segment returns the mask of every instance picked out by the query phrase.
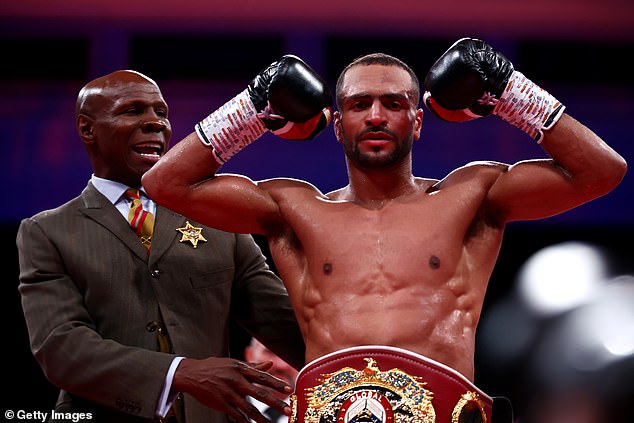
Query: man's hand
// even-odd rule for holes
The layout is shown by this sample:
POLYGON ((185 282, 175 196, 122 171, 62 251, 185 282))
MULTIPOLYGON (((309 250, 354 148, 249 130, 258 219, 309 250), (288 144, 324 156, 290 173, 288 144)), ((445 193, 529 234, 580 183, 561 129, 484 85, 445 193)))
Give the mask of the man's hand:
POLYGON ((293 390, 286 382, 267 373, 273 362, 253 363, 249 364, 235 359, 211 357, 203 360, 191 359, 187 358, 181 361, 175 373, 172 388, 173 390, 187 393, 193 396, 204 405, 227 414, 235 422, 249 422, 249 418, 258 423, 269 423, 268 419, 261 414, 255 406, 248 401, 245 397, 250 396, 264 403, 286 415, 290 415, 290 406, 276 397, 275 391, 289 395, 293 390))

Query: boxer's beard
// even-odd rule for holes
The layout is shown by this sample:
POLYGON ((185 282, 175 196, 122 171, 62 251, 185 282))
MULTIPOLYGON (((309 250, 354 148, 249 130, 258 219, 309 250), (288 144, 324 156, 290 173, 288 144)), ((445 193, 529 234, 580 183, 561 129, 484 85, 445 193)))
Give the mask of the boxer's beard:
MULTIPOLYGON (((374 169, 388 168, 402 161, 408 156, 411 151, 413 143, 413 128, 404 139, 400 139, 396 138, 393 132, 383 129, 378 129, 382 132, 389 134, 398 140, 395 143, 395 148, 388 154, 375 154, 363 152, 358 148, 359 143, 350 141, 342 129, 343 146, 346 157, 352 162, 363 168, 374 169)), ((359 139, 363 133, 358 136, 359 139)))

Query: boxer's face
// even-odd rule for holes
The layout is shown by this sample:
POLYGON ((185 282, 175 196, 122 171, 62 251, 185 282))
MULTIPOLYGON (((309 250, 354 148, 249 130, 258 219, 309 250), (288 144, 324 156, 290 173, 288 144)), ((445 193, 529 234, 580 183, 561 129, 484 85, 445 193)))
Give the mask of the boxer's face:
POLYGON ((342 87, 342 95, 341 110, 335 113, 334 122, 337 139, 343 144, 347 159, 363 167, 377 168, 390 166, 403 160, 410 154, 413 141, 419 138, 422 121, 422 110, 416 108, 418 100, 411 98, 411 90, 412 82, 409 74, 404 70, 396 66, 370 65, 352 67, 347 71, 342 87))

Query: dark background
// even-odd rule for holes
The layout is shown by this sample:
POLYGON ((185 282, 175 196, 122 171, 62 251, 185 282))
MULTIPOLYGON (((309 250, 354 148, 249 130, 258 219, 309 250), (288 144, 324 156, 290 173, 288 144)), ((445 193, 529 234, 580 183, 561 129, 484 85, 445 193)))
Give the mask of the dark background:
MULTIPOLYGON (((634 162, 634 143, 631 136, 634 111, 634 88, 629 60, 634 52, 634 3, 626 0, 579 0, 515 2, 480 1, 426 2, 414 0, 391 2, 325 0, 309 6, 296 1, 247 1, 218 4, 201 0, 124 2, 119 0, 100 3, 81 1, 49 2, 31 0, 0 4, 0 143, 4 150, 0 162, 0 176, 3 182, 3 206, 0 210, 0 238, 4 247, 7 273, 2 292, 7 351, 4 365, 15 374, 2 398, 4 409, 49 410, 53 404, 56 390, 47 383, 31 355, 17 291, 18 270, 15 237, 19 221, 43 209, 52 208, 78 195, 90 178, 90 166, 74 129, 74 103, 78 91, 88 80, 117 69, 130 68, 146 73, 158 82, 170 106, 170 116, 174 130, 173 144, 192 130, 195 123, 243 89, 257 72, 286 52, 301 56, 333 85, 346 63, 363 53, 382 51, 398 56, 410 64, 422 80, 429 66, 457 39, 467 35, 483 38, 512 60, 516 68, 548 90, 566 105, 568 112, 594 130, 630 162, 634 162)), ((630 173, 616 190, 604 197, 559 216, 539 221, 510 224, 491 283, 483 314, 515 288, 518 269, 533 253, 547 246, 575 239, 602 247, 610 257, 613 274, 633 274, 634 180, 630 173)), ((455 168, 473 160, 496 160, 510 163, 527 158, 544 157, 540 148, 519 130, 492 118, 461 124, 442 123, 429 112, 424 117, 422 139, 414 146, 414 174, 439 179, 455 168)), ((308 179, 324 192, 347 184, 343 155, 330 127, 313 142, 285 142, 268 135, 236 156, 223 170, 246 174, 255 179, 284 176, 308 179)), ((476 384, 492 395, 509 395, 521 410, 525 393, 519 377, 522 363, 499 365, 478 354, 476 384)), ((236 340, 236 350, 244 340, 236 340)))

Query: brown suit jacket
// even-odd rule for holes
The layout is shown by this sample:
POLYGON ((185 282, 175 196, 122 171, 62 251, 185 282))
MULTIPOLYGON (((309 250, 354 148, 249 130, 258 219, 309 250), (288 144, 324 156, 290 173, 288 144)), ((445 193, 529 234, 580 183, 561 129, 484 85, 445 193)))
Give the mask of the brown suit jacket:
MULTIPOLYGON (((21 222, 17 238, 20 268, 19 289, 33 353, 50 382, 61 388, 57 407, 60 412, 92 412, 92 421, 117 422, 138 422, 152 419, 168 368, 175 355, 197 358, 230 356, 229 330, 232 319, 296 367, 302 367, 304 360, 304 344, 284 286, 266 264, 265 257, 250 235, 221 232, 189 220, 193 226, 200 227, 207 242, 198 242, 197 249, 189 242, 180 242, 182 234, 176 230, 185 226, 186 218, 158 205, 152 248, 149 257, 125 219, 110 202, 89 183, 80 196, 55 209, 42 212, 21 222), (173 345, 174 354, 159 353, 156 332, 148 330, 159 317, 160 311, 173 345)), ((185 395, 187 423, 227 422, 226 416, 203 406, 194 399, 185 395)))

